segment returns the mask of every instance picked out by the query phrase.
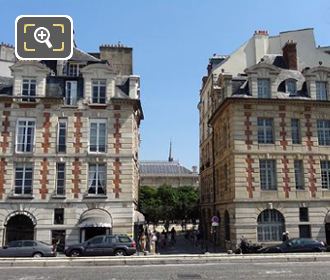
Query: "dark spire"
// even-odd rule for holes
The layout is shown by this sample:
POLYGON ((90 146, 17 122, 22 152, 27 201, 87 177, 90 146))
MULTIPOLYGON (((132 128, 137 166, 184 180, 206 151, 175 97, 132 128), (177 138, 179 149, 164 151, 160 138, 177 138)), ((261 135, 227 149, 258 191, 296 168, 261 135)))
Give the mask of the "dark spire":
POLYGON ((170 141, 169 155, 168 160, 170 162, 174 161, 173 160, 172 155, 172 142, 170 141))

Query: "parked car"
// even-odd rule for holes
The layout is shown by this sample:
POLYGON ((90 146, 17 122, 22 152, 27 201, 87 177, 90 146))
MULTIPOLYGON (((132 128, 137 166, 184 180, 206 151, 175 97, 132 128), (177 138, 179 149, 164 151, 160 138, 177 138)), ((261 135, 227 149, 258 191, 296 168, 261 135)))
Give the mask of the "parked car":
POLYGON ((325 252, 327 248, 324 242, 307 238, 296 238, 294 239, 290 239, 278 245, 263 248, 258 251, 260 253, 289 253, 310 252, 325 252))
POLYGON ((6 245, 0 248, 0 257, 55 257, 56 255, 56 249, 52 245, 45 243, 41 241, 27 240, 18 240, 16 241, 12 241, 10 242, 6 245))
POLYGON ((126 235, 99 235, 101 236, 96 236, 82 243, 74 245, 68 246, 65 251, 66 256, 102 256, 115 255, 120 256, 133 255, 136 251, 136 243, 131 238, 126 235))

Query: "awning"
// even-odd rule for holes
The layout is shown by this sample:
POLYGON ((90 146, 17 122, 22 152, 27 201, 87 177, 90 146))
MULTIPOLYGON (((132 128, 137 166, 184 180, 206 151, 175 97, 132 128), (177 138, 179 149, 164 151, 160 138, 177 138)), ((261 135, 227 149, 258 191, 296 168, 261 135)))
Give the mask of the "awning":
POLYGON ((134 210, 133 219, 134 217, 134 224, 143 224, 145 223, 145 219, 144 215, 140 212, 136 210, 134 210))
POLYGON ((81 228, 96 227, 100 227, 111 228, 112 226, 112 219, 110 215, 107 211, 99 209, 92 209, 83 213, 80 218, 79 225, 77 225, 81 228))

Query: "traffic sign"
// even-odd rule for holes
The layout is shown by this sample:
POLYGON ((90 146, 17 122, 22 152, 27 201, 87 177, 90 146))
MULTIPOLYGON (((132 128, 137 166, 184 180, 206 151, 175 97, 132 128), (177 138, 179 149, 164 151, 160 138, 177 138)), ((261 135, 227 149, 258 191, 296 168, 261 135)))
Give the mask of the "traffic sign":
POLYGON ((213 216, 211 220, 212 223, 219 223, 219 217, 217 216, 213 216))

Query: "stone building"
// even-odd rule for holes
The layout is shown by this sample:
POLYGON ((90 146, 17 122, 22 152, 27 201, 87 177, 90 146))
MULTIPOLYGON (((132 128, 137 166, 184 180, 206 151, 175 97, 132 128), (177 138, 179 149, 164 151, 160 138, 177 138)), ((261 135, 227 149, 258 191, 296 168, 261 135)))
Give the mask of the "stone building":
POLYGON ((83 241, 98 234, 111 233, 125 233, 133 235, 135 210, 137 204, 139 175, 138 170, 139 126, 143 116, 140 101, 139 78, 132 73, 132 48, 121 45, 103 45, 99 52, 90 54, 76 48, 70 61, 18 61, 10 66, 11 79, 0 79, 0 238, 2 244, 15 239, 35 239, 50 243, 55 238, 61 240, 62 245, 83 241))
POLYGON ((270 37, 266 31, 258 31, 236 51, 228 56, 213 56, 208 66, 208 75, 203 78, 199 107, 200 115, 200 164, 202 227, 210 233, 211 217, 215 215, 220 217, 220 224, 213 232, 221 246, 229 248, 238 243, 243 235, 252 242, 273 243, 280 241, 283 231, 288 230, 291 237, 309 237, 330 242, 330 72, 330 47, 316 47, 312 28, 285 32, 270 37))

